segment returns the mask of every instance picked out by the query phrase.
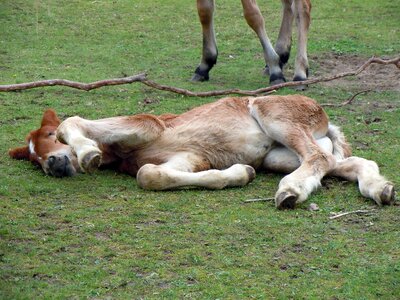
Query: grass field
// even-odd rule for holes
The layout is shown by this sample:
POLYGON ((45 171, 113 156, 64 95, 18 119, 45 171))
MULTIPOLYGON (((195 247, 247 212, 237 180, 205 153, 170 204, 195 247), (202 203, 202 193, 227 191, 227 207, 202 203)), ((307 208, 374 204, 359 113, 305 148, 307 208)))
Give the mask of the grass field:
MULTIPOLYGON (((134 84, 85 92, 61 87, 52 87, 0 94, 0 299, 184 299, 400 299, 400 221, 399 206, 379 208, 359 194, 356 185, 331 178, 324 179, 322 188, 294 211, 277 211, 272 202, 244 204, 245 199, 273 196, 282 176, 260 172, 249 186, 220 191, 194 190, 151 192, 140 190, 132 177, 109 171, 63 179, 50 178, 28 162, 10 160, 7 149, 22 145, 26 134, 39 126, 42 112, 50 106, 63 118, 74 115, 96 118, 145 112, 151 113, 182 112, 217 98, 191 98, 154 90, 139 84, 134 84), (378 208, 368 215, 353 215, 329 221, 330 212, 378 208), (314 212, 306 210, 312 201, 321 209, 314 212)), ((220 56, 209 83, 195 84, 188 81, 200 58, 201 34, 194 1, 173 0, 113 1, 42 1, 2 0, 0 4, 0 84, 18 83, 42 79, 61 78, 85 82, 146 72, 157 82, 198 91, 233 88, 254 89, 265 86, 269 80, 261 75, 264 64, 258 41, 243 19, 239 1, 227 0, 217 1, 216 27, 220 56)), ((341 126, 354 147, 354 154, 377 161, 384 175, 400 186, 400 92, 399 71, 394 68, 374 68, 366 75, 330 83, 313 85, 303 93, 322 103, 341 103, 356 92, 367 89, 373 91, 358 96, 353 104, 338 108, 328 106, 327 111, 332 121, 341 126)), ((309 45, 311 76, 328 74, 338 66, 354 68, 373 55, 390 58, 400 55, 400 3, 394 1, 352 0, 328 1, 314 0, 309 45)), ((280 20, 280 1, 258 1, 266 17, 267 29, 272 41, 276 41, 280 20)), ((292 72, 293 56, 285 74, 292 72)), ((278 94, 295 93, 290 88, 278 94)))

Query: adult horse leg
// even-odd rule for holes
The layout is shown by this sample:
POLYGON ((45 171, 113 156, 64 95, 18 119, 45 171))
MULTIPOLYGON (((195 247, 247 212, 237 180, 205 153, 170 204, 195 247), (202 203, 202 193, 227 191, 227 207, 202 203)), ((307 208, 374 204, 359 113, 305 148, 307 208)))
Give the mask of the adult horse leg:
POLYGON ((280 64, 282 68, 286 64, 289 59, 292 41, 292 32, 293 16, 294 18, 292 4, 293 0, 282 0, 282 11, 283 9, 281 25, 279 35, 275 47, 275 49, 280 58, 280 64))
MULTIPOLYGON (((307 79, 308 75, 308 69, 307 46, 307 38, 310 22, 311 5, 310 0, 294 0, 294 12, 295 14, 298 33, 297 38, 297 52, 295 64, 294 78, 292 79, 295 81, 302 81, 307 79)), ((306 86, 302 86, 297 89, 304 89, 306 86)))
POLYGON ((245 18, 248 24, 255 32, 259 38, 261 44, 263 48, 264 56, 265 61, 269 70, 270 80, 270 84, 276 84, 281 83, 285 81, 280 63, 280 59, 279 56, 274 49, 266 33, 265 28, 265 22, 263 17, 255 0, 242 0, 242 4, 245 18))
POLYGON ((214 29, 213 21, 214 7, 215 5, 214 0, 197 0, 197 8, 199 17, 202 27, 203 42, 202 55, 201 61, 199 65, 196 69, 191 81, 205 81, 209 80, 209 72, 216 63, 218 54, 214 29))

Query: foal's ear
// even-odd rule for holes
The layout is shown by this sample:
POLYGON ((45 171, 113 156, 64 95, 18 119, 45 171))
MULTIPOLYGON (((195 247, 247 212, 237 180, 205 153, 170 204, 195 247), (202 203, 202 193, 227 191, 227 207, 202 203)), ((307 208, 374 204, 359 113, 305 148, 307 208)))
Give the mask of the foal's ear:
POLYGON ((61 123, 56 113, 53 109, 48 109, 44 112, 41 124, 42 128, 44 126, 50 125, 58 127, 59 124, 61 123))
POLYGON ((20 147, 12 149, 9 150, 9 154, 11 158, 15 159, 24 160, 29 160, 30 153, 29 151, 29 147, 27 146, 23 146, 25 147, 20 147))

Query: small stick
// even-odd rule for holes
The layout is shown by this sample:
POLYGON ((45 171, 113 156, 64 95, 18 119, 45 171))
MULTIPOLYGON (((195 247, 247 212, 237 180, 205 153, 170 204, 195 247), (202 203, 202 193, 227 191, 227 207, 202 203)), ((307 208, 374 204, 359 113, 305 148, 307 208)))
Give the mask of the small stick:
POLYGON ((329 217, 330 220, 335 219, 351 214, 365 214, 370 213, 374 211, 374 209, 372 210, 358 210, 347 212, 342 213, 329 217))
POLYGON ((363 90, 356 93, 350 97, 345 101, 339 104, 327 103, 322 103, 321 106, 328 107, 343 107, 343 106, 351 104, 355 98, 357 96, 364 93, 370 92, 373 90, 369 89, 366 89, 368 90, 363 90))
POLYGON ((259 202, 266 201, 264 202, 268 201, 272 201, 276 199, 272 198, 255 198, 253 199, 249 199, 242 201, 245 203, 259 202))
POLYGON ((346 101, 341 104, 341 106, 347 105, 352 103, 352 102, 355 98, 357 96, 364 93, 367 93, 373 90, 369 89, 366 89, 368 90, 363 90, 356 93, 352 96, 346 101))

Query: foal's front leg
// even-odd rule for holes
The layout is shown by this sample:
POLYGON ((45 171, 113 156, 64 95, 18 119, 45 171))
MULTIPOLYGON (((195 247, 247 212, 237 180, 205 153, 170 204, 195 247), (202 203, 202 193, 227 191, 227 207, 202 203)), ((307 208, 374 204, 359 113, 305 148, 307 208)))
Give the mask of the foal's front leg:
POLYGON ((165 129, 164 123, 155 116, 142 114, 138 115, 123 117, 118 117, 96 120, 87 120, 77 116, 69 118, 60 124, 57 130, 57 138, 62 142, 71 146, 77 155, 78 162, 83 171, 87 172, 91 172, 98 168, 102 161, 101 145, 114 145, 123 151, 128 151, 155 139, 159 137, 165 129))
POLYGON ((139 186, 144 189, 151 190, 162 190, 173 189, 183 187, 201 187, 209 189, 222 189, 226 187, 244 186, 250 182, 255 178, 255 171, 251 166, 240 164, 236 164, 224 170, 208 169, 209 165, 205 160, 200 158, 196 155, 189 153, 178 153, 172 157, 165 163, 160 165, 146 164, 139 169, 136 178, 139 186), (203 171, 195 172, 193 172, 199 169, 203 171))

